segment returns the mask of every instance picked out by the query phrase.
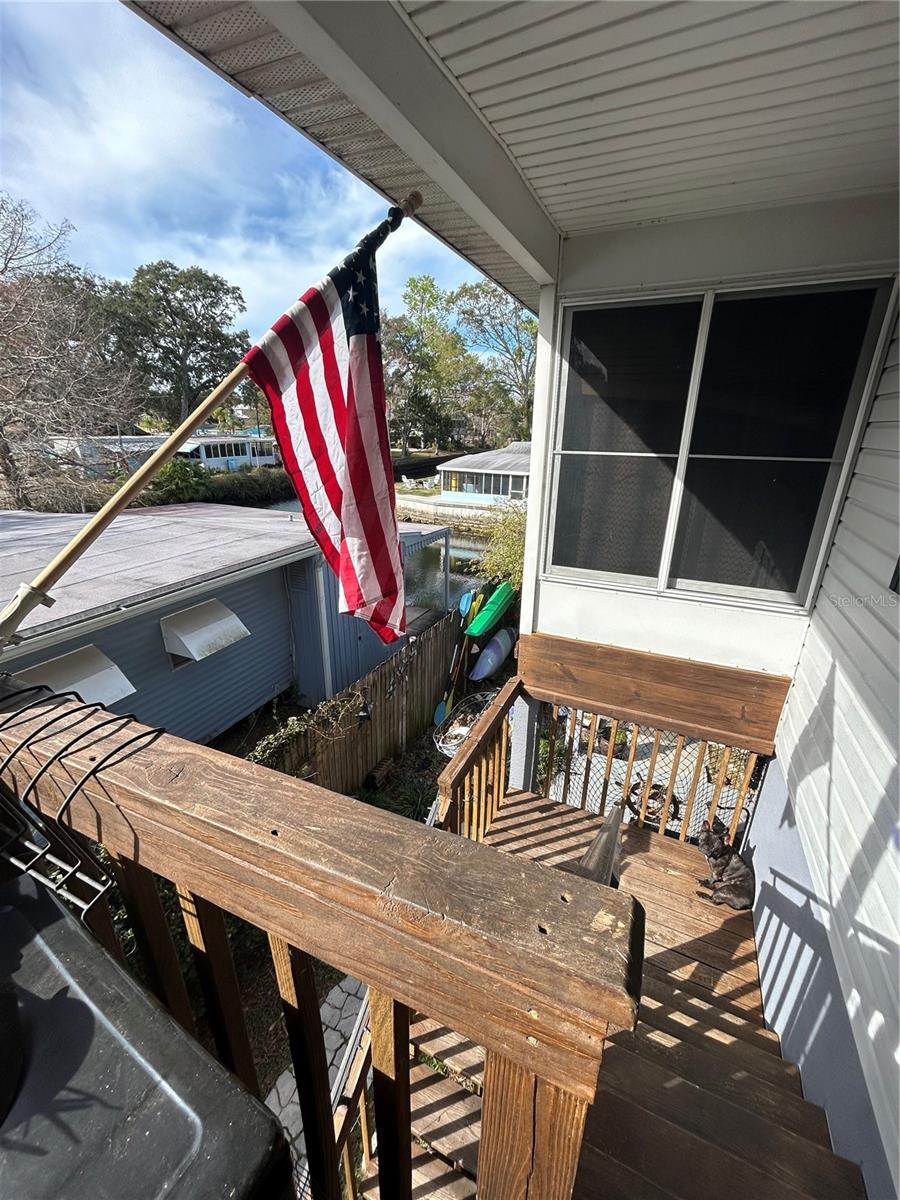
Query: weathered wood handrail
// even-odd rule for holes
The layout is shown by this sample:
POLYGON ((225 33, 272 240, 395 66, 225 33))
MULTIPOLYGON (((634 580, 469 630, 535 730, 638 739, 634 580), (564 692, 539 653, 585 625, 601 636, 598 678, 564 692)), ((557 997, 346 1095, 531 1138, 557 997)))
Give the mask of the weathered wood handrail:
MULTIPOLYGON (((513 1111, 524 1100, 504 1083, 487 1095, 483 1139, 486 1164, 495 1163, 506 1125, 531 1131, 530 1160, 550 1178, 552 1143, 539 1132, 559 1111, 582 1111, 595 1092, 603 1042, 609 1028, 631 1028, 636 1020, 644 913, 631 898, 577 879, 567 880, 564 895, 551 872, 304 782, 167 735, 135 741, 140 725, 107 726, 72 745, 65 716, 71 710, 83 727, 107 715, 55 697, 16 716, 17 702, 7 695, 1 706, 0 753, 10 758, 0 781, 17 795, 46 767, 30 798, 43 816, 53 819, 75 783, 84 782, 69 802, 64 823, 126 860, 176 883, 181 893, 247 920, 299 955, 311 954, 351 974, 387 998, 393 1014, 372 1064, 391 1079, 390 1053, 409 1055, 404 1007, 423 1012, 486 1048, 498 1079, 535 1079, 526 1114, 513 1111)), ((381 1125, 384 1110, 392 1105, 395 1123, 404 1112, 402 1071, 396 1071, 375 1116, 380 1155, 389 1154, 402 1169, 406 1132, 381 1125)), ((286 957, 280 979, 283 1000, 300 1021, 311 996, 303 983, 303 959, 286 957)), ((486 1200, 509 1200, 515 1194, 488 1166, 478 1192, 486 1200)), ((544 1200, 561 1200, 572 1186, 564 1180, 544 1200)), ((399 1178, 397 1200, 409 1195, 409 1187, 399 1178)), ((318 1195, 335 1194, 328 1179, 318 1195)))
POLYGON ((509 737, 509 717, 512 707, 523 691, 520 678, 514 677, 506 682, 496 697, 473 725, 464 741, 438 779, 439 823, 475 841, 480 841, 489 827, 505 791, 509 737))

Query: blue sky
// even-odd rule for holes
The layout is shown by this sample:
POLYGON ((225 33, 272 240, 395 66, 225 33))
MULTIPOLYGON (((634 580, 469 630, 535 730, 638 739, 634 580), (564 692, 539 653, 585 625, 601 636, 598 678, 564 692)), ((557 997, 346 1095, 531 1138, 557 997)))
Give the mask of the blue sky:
MULTIPOLYGON (((241 321, 255 338, 303 291, 334 266, 386 211, 383 199, 257 102, 245 97, 114 0, 89 3, 0 2, 0 156, 3 189, 29 202, 48 221, 70 220, 76 228, 70 242, 71 260, 109 277, 127 278, 138 264, 165 257, 181 265, 200 264, 241 287, 249 311, 241 321)), ((429 272, 446 288, 480 276, 474 269, 419 226, 406 221, 378 253, 382 308, 397 312, 406 277, 429 272)))

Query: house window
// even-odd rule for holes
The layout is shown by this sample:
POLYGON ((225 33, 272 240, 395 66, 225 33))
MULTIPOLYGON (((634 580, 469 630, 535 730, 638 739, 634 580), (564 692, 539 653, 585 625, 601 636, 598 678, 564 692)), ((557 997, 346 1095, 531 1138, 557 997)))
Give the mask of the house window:
POLYGON ((516 500, 525 498, 527 490, 527 481, 525 476, 521 475, 513 475, 509 477, 510 486, 509 493, 511 499, 516 500))
POLYGON ((887 302, 887 286, 872 282, 787 290, 725 293, 579 310, 572 314, 568 343, 568 364, 556 456, 551 568, 601 573, 611 581, 660 590, 699 591, 802 604, 808 591, 868 367, 887 302))

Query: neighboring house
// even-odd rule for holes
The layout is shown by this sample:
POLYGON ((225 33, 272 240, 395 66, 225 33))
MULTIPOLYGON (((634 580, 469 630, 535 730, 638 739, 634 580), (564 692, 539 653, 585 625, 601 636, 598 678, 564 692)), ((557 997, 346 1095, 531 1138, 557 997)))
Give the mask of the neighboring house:
POLYGON ((439 467, 441 486, 441 498, 451 503, 461 502, 482 505, 492 505, 510 500, 524 500, 528 494, 528 481, 531 447, 530 442, 513 442, 501 449, 484 451, 450 460, 439 467))
MULTIPOLYGON (((189 504, 126 511, 53 590, 55 605, 34 611, 21 627, 22 643, 4 651, 2 667, 26 681, 72 691, 194 741, 208 741, 292 686, 301 701, 312 704, 347 687, 398 649, 383 644, 361 619, 339 614, 336 582, 299 514, 214 505, 189 504)), ((13 512, 0 514, 0 593, 12 596, 22 579, 30 579, 83 524, 83 516, 13 512)), ((403 524, 400 531, 405 556, 448 535, 446 529, 403 524)))
MULTIPOLYGON (((133 471, 161 446, 169 435, 163 434, 75 437, 53 437, 50 443, 54 452, 61 460, 91 476, 102 476, 115 473, 133 471)), ((239 434, 197 434, 179 448, 178 455, 200 462, 206 470, 229 471, 282 464, 274 437, 251 432, 239 434)))
POLYGON ((871 1200, 896 1195, 898 1178, 897 596, 890 586, 898 558, 897 127, 897 10, 893 4, 463 5, 444 3, 246 3, 205 12, 144 0, 133 7, 393 199, 415 186, 424 193, 420 221, 540 315, 521 631, 580 640, 585 661, 605 662, 609 646, 694 663, 786 676, 792 687, 775 737, 776 751, 747 836, 758 876, 755 917, 766 1018, 802 1070, 805 1097, 825 1106, 836 1150, 862 1164, 871 1200))

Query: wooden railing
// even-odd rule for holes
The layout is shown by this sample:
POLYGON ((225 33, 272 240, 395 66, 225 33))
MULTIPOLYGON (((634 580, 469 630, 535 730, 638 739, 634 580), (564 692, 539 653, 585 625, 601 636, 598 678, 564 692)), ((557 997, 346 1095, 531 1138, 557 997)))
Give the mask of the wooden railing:
POLYGON ((89 882, 104 870, 115 874, 151 988, 188 1029, 198 1015, 183 977, 159 881, 173 884, 200 978, 203 1013, 219 1058, 255 1092, 258 1066, 230 945, 228 913, 267 933, 298 1089, 313 1200, 336 1200, 354 1193, 349 1131, 360 1121, 364 1156, 372 1154, 365 1086, 371 1060, 372 1103, 382 1197, 411 1198, 409 1010, 420 1011, 487 1049, 478 1195, 486 1200, 560 1200, 571 1195, 587 1106, 595 1094, 604 1038, 610 1028, 632 1028, 636 1020, 643 935, 643 910, 629 897, 572 876, 562 895, 552 873, 441 830, 432 829, 280 773, 153 731, 71 698, 34 697, 7 684, 0 689, 0 779, 11 846, 23 862, 49 836, 104 847, 102 863, 87 859, 79 870, 91 899, 85 910, 88 923, 109 938, 112 928, 107 902, 112 891, 89 882), (333 1114, 312 955, 369 985, 371 1042, 361 1044, 337 1113, 333 1114))
POLYGON ((758 789, 766 757, 751 749, 599 711, 558 698, 554 701, 535 699, 521 677, 511 678, 476 724, 439 780, 440 808, 442 826, 481 842, 495 817, 508 786, 511 710, 518 699, 530 700, 530 719, 537 722, 537 745, 531 776, 520 781, 521 788, 605 817, 611 805, 622 801, 634 821, 685 840, 698 834, 703 821, 721 819, 732 839, 737 835, 747 803, 758 789))
POLYGON ((438 824, 474 841, 482 842, 506 793, 508 780, 511 710, 522 692, 521 680, 515 677, 505 684, 497 696, 474 725, 449 765, 438 778, 439 803, 438 824))

